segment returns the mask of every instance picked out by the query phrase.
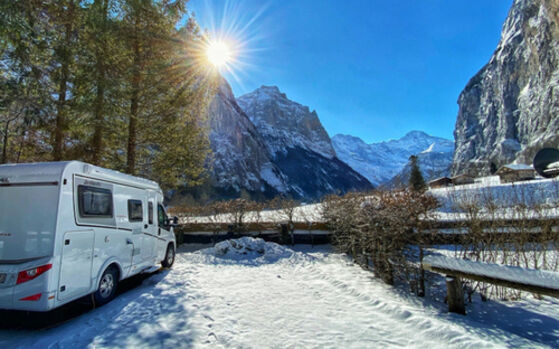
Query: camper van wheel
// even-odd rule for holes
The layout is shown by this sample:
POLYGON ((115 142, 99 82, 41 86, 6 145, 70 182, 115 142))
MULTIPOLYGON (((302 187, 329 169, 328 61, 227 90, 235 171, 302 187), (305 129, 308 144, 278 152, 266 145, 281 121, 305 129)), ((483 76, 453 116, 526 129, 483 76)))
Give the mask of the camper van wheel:
POLYGON ((97 305, 101 305, 109 302, 113 298, 115 294, 118 281, 118 271, 114 267, 110 267, 105 270, 100 280, 98 290, 94 294, 95 301, 97 305))
POLYGON ((175 257, 175 252, 174 248, 172 244, 169 244, 166 253, 165 258, 161 263, 164 268, 169 268, 173 265, 175 257))

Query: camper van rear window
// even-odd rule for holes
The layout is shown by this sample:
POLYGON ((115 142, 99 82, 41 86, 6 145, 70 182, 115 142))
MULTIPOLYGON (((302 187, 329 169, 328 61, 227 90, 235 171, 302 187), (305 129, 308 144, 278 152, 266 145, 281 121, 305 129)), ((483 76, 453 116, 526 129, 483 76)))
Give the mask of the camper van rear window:
POLYGON ((132 222, 136 222, 143 221, 143 212, 142 201, 138 200, 128 200, 128 211, 129 221, 132 222))
POLYGON ((81 217, 98 217, 109 218, 113 217, 113 203, 111 190, 107 189, 78 185, 78 203, 79 213, 81 217))

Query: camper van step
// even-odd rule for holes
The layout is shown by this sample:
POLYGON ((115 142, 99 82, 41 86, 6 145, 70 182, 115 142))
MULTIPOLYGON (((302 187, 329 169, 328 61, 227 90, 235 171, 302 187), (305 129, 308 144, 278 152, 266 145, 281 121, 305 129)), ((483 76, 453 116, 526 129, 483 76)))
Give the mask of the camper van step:
POLYGON ((161 269, 161 267, 153 266, 148 268, 147 268, 143 270, 142 269, 142 273, 152 273, 157 271, 161 269))

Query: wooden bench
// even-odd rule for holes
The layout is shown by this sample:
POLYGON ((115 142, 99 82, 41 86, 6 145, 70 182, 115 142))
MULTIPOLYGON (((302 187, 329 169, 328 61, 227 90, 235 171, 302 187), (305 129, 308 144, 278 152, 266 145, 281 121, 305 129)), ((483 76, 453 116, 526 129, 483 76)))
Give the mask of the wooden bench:
POLYGON ((448 257, 441 255, 431 255, 424 258, 422 265, 425 270, 441 274, 446 275, 447 293, 447 299, 450 312, 465 314, 464 296, 461 279, 468 279, 516 289, 533 293, 559 298, 559 273, 547 271, 479 262, 472 261, 448 257))

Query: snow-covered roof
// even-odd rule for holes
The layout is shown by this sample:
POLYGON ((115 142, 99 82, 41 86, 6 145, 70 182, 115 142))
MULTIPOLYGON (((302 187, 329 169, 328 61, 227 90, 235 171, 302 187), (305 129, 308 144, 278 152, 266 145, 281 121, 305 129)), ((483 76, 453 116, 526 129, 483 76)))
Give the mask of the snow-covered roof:
POLYGON ((457 175, 453 177, 452 178, 452 179, 463 178, 469 178, 473 179, 474 178, 470 175, 466 174, 459 174, 461 175, 457 175))
POLYGON ((508 169, 516 171, 522 171, 526 170, 533 171, 534 169, 531 165, 523 164, 508 164, 503 166, 502 166, 500 170, 499 171, 502 169, 508 169))
POLYGON ((430 181, 429 182, 429 183, 433 183, 441 181, 451 181, 451 178, 447 177, 441 177, 434 179, 430 181))

